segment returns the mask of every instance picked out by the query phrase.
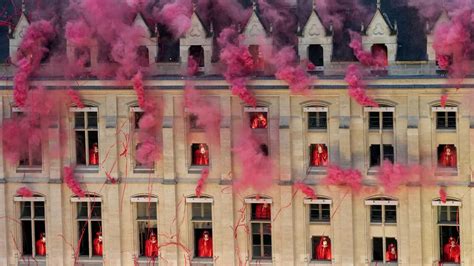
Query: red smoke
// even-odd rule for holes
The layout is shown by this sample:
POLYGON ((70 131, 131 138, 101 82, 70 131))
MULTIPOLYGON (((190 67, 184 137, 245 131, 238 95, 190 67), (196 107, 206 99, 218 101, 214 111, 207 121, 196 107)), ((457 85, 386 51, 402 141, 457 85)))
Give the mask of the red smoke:
POLYGON ((162 24, 166 25, 168 29, 175 39, 182 37, 191 27, 192 4, 191 0, 168 0, 162 9, 155 9, 153 13, 155 18, 162 24))
POLYGON ((299 190, 308 197, 312 199, 316 199, 317 197, 315 193, 314 189, 307 185, 302 182, 295 182, 294 186, 295 188, 295 189, 299 190))
POLYGON ((255 68, 254 62, 251 54, 246 46, 240 44, 240 39, 236 30, 230 27, 222 30, 217 41, 221 48, 220 59, 222 63, 226 66, 226 70, 223 74, 226 79, 231 85, 232 94, 239 96, 245 103, 254 106, 256 105, 256 100, 252 94, 248 90, 246 86, 247 78, 249 76, 254 72, 255 68))
POLYGON ((359 69, 356 64, 351 64, 347 69, 345 80, 348 84, 348 94, 358 103, 363 106, 379 107, 377 103, 370 97, 366 93, 365 85, 362 79, 362 75, 359 69))
POLYGON ((294 48, 288 46, 279 50, 273 57, 272 62, 277 69, 275 77, 288 83, 290 89, 292 93, 297 94, 301 94, 308 95, 311 91, 311 87, 313 80, 302 67, 296 64, 296 54, 294 48))
POLYGON ((360 63, 365 66, 369 66, 379 68, 385 68, 388 64, 387 59, 387 55, 385 51, 381 49, 373 51, 374 53, 368 51, 364 51, 363 49, 361 37, 359 33, 350 30, 351 41, 349 45, 353 50, 354 54, 360 63))
POLYGON ((422 173, 420 166, 410 166, 412 167, 402 165, 397 163, 393 165, 389 160, 385 160, 382 164, 378 172, 377 176, 381 184, 386 192, 389 193, 395 192, 401 185, 406 185, 408 182, 417 180, 416 176, 422 173))
POLYGON ((34 22, 27 28, 25 35, 22 40, 17 55, 17 71, 14 77, 14 98, 15 102, 18 107, 24 107, 27 96, 29 87, 28 82, 29 77, 36 71, 39 66, 44 54, 48 52, 47 45, 55 36, 55 30, 50 21, 41 20, 40 21, 34 22))
POLYGON ((446 203, 447 199, 447 193, 445 187, 440 187, 439 192, 440 199, 442 203, 446 203))
POLYGON ((80 108, 84 108, 84 105, 80 98, 80 97, 79 93, 71 88, 68 88, 67 90, 67 94, 71 100, 74 105, 80 108))
POLYGON ((32 197, 33 195, 33 193, 28 187, 24 186, 20 188, 15 192, 20 196, 23 197, 32 197))
POLYGON ((78 181, 75 179, 74 174, 74 169, 71 167, 64 167, 63 169, 64 181, 69 188, 76 196, 81 197, 85 197, 85 192, 81 187, 78 181))
POLYGON ((362 175, 359 170, 351 169, 343 169, 336 165, 330 165, 327 169, 327 176, 323 179, 322 183, 328 185, 346 186, 350 187, 354 191, 359 191, 362 186, 362 175))
POLYGON ((440 99, 440 103, 441 107, 444 107, 442 108, 446 107, 448 96, 448 94, 446 93, 444 94, 442 94, 440 99))
POLYGON ((198 181, 197 185, 195 189, 195 193, 197 197, 201 197, 202 193, 202 192, 204 188, 205 183, 209 175, 209 170, 210 169, 206 168, 201 171, 201 176, 198 181))
POLYGON ((239 180, 238 178, 234 184, 234 189, 239 190, 248 188, 252 188, 257 192, 261 192, 271 187, 273 178, 273 164, 270 158, 263 153, 261 149, 261 142, 254 136, 249 128, 244 126, 239 134, 239 138, 233 148, 233 151, 236 155, 240 163, 242 171, 239 180))
POLYGON ((193 114, 197 116, 197 126, 203 127, 206 133, 207 139, 211 143, 215 144, 219 144, 219 142, 221 115, 219 106, 212 102, 207 99, 207 97, 201 95, 199 91, 195 89, 192 85, 188 84, 185 88, 184 102, 185 106, 188 112, 193 114))

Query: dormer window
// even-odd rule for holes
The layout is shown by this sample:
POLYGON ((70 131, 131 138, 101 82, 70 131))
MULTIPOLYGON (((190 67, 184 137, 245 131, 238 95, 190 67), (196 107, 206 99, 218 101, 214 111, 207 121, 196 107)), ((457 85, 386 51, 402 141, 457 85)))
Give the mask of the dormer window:
POLYGON ((198 67, 204 67, 204 50, 202 46, 198 45, 191 45, 189 49, 189 55, 198 65, 198 67))
POLYGON ((140 67, 149 67, 149 52, 148 48, 144 45, 142 45, 137 48, 137 61, 140 67))
POLYGON ((179 62, 180 53, 179 48, 180 39, 175 39, 173 36, 165 26, 159 27, 158 50, 158 62, 166 63, 171 62, 179 62))
POLYGON ((318 67, 323 67, 324 65, 323 48, 321 45, 313 44, 308 46, 308 56, 309 62, 313 65, 310 67, 308 67, 308 70, 318 70, 318 67), (310 69, 310 68, 314 66, 314 69, 310 69))
POLYGON ((84 67, 90 67, 91 65, 91 55, 90 48, 88 47, 83 47, 81 48, 75 48, 74 51, 74 56, 77 64, 84 67))
POLYGON ((255 70, 258 71, 263 71, 264 67, 264 62, 263 58, 259 45, 249 45, 248 49, 250 54, 251 54, 253 61, 255 70))

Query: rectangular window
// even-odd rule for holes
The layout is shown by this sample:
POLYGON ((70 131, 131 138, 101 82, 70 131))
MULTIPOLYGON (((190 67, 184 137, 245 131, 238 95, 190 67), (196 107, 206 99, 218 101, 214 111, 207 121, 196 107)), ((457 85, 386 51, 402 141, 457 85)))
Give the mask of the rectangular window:
POLYGON ((20 203, 20 217, 22 237, 22 255, 30 256, 34 257, 39 256, 46 256, 46 238, 45 229, 44 202, 40 201, 25 201, 20 203))
POLYGON ((143 257, 147 257, 156 258, 158 255, 158 251, 157 212, 157 202, 137 202, 136 205, 137 214, 136 218, 138 231, 139 255, 143 257))
POLYGON ((309 204, 310 208, 310 222, 324 222, 326 223, 330 222, 330 204, 309 204))
POLYGON ((397 222, 397 209, 395 205, 370 205, 370 222, 373 223, 382 223, 382 222, 386 224, 396 224, 397 222))
POLYGON ((192 219, 194 242, 194 257, 199 258, 213 258, 212 228, 212 203, 191 203, 192 208, 191 212, 192 216, 191 221, 192 219))
POLYGON ((436 128, 439 129, 456 129, 456 112, 436 112, 436 128))
POLYGON ((77 214, 77 218, 79 250, 79 255, 90 258, 94 256, 99 256, 100 258, 103 254, 102 225, 101 218, 101 202, 77 202, 76 208, 77 214))
POLYGON ((438 206, 438 217, 439 237, 440 259, 441 262, 453 263, 454 264, 459 264, 461 260, 460 231, 459 226, 459 206, 438 206))
POLYGON ((384 257, 383 246, 383 238, 381 237, 374 237, 372 240, 372 245, 373 253, 372 251, 373 256, 372 257, 372 261, 383 261, 384 257))
POLYGON ((395 238, 387 237, 373 237, 372 240, 372 261, 375 262, 397 262, 398 260, 397 240, 395 238))
POLYGON ((253 129, 265 129, 268 127, 267 112, 249 112, 250 122, 250 127, 253 129))
POLYGON ((251 218, 252 255, 252 259, 272 259, 272 246, 271 223, 271 205, 267 203, 255 203, 251 205, 251 218))
POLYGON ((369 129, 380 129, 389 130, 393 129, 394 122, 393 119, 393 112, 377 112, 373 111, 375 112, 369 112, 369 129))
POLYGON ((374 145, 370 145, 370 167, 376 166, 380 166, 381 165, 381 161, 385 160, 389 160, 390 162, 394 163, 394 149, 392 145, 390 144, 385 144, 381 145, 377 144, 372 144, 374 145), (382 150, 381 149, 382 146, 382 150))
POLYGON ((74 126, 76 145, 76 163, 79 165, 93 166, 99 164, 99 157, 98 134, 98 115, 97 111, 79 111, 74 113, 74 126))
MULTIPOLYGON (((42 164, 42 150, 41 140, 37 143, 29 143, 28 141, 27 146, 25 150, 20 150, 19 168, 40 168, 42 164)), ((15 107, 12 111, 12 117, 17 120, 21 120, 23 122, 27 122, 31 128, 31 130, 37 131, 36 134, 41 134, 41 130, 40 123, 32 122, 26 117, 25 113, 15 107)))
POLYGON ((382 205, 373 205, 371 206, 370 207, 370 219, 371 223, 381 223, 382 221, 382 205))
POLYGON ((194 114, 189 114, 189 123, 190 129, 195 130, 203 130, 203 127, 199 124, 198 123, 198 116, 194 114))
POLYGON ((397 215, 396 206, 394 205, 384 205, 385 213, 384 219, 385 223, 396 223, 397 221, 397 215))
POLYGON ((207 144, 203 143, 196 143, 191 145, 191 149, 192 155, 191 153, 192 161, 192 165, 197 166, 208 166, 209 164, 209 149, 207 144))
POLYGON ((327 112, 308 112, 308 129, 321 129, 319 130, 327 129, 327 112))
POLYGON ((314 236, 311 238, 312 246, 312 258, 313 260, 324 261, 329 261, 332 259, 331 246, 331 241, 329 237, 325 236, 314 236))
POLYGON ((442 144, 440 145, 439 145, 437 150, 438 156, 438 167, 449 168, 457 168, 457 155, 456 148, 454 145, 450 144, 442 144))

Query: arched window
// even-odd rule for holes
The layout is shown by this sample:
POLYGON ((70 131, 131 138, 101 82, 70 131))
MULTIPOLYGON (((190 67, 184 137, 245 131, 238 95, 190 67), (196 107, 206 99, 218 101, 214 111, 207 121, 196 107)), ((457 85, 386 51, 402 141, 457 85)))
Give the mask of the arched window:
POLYGON ((308 58, 311 63, 315 66, 317 67, 321 67, 325 65, 324 64, 323 50, 322 46, 318 44, 313 44, 308 46, 308 58))

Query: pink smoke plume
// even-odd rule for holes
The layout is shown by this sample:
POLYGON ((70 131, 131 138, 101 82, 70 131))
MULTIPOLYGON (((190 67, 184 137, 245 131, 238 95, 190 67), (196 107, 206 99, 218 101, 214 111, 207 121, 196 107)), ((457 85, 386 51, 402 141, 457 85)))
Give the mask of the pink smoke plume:
POLYGON ((210 169, 206 168, 201 171, 201 176, 198 181, 197 185, 195 189, 195 193, 197 197, 201 197, 204 187, 206 181, 209 175, 209 170, 210 169))
POLYGON ((72 167, 64 167, 63 169, 64 181, 69 188, 76 196, 81 197, 85 197, 85 192, 81 187, 78 181, 75 179, 74 174, 74 168, 72 167))
POLYGON ((300 181, 295 183, 294 185, 295 189, 299 190, 308 197, 312 199, 316 199, 317 198, 317 194, 316 196, 314 189, 300 181))
POLYGON ((138 72, 132 79, 134 89, 137 95, 139 106, 143 109, 144 113, 139 122, 138 140, 139 144, 136 153, 136 160, 147 167, 151 167, 155 161, 160 158, 160 147, 156 137, 161 124, 160 111, 158 104, 151 96, 147 97, 145 93, 141 72, 138 72))
POLYGON ((439 192, 440 199, 442 203, 446 203, 447 199, 447 195, 446 188, 444 187, 440 187, 439 192))
POLYGON ((328 185, 347 186, 351 188, 352 190, 356 192, 360 190, 362 186, 362 174, 358 170, 352 169, 343 169, 336 165, 330 165, 327 169, 327 176, 323 179, 322 184, 328 185))
POLYGON ((353 50, 354 54, 360 63, 365 66, 369 66, 379 68, 383 68, 388 65, 386 52, 382 49, 376 49, 372 52, 366 51, 363 50, 362 41, 360 34, 351 30, 350 33, 351 41, 349 45, 353 50))
POLYGON ((273 164, 270 158, 262 151, 262 143, 254 136, 249 128, 245 124, 239 133, 239 138, 232 150, 236 155, 240 163, 242 171, 239 179, 234 183, 234 187, 237 191, 249 188, 253 188, 257 193, 262 192, 267 189, 272 185, 273 175, 273 164))
POLYGON ((155 18, 162 24, 166 25, 171 34, 177 39, 181 37, 189 30, 191 26, 192 4, 192 0, 169 0, 161 9, 155 9, 153 13, 155 18))
POLYGON ((33 193, 28 187, 24 186, 22 187, 21 187, 16 191, 17 195, 21 196, 22 197, 33 197, 34 194, 33 193))
POLYGON ((206 133, 207 140, 214 144, 219 144, 219 137, 221 118, 221 114, 219 106, 213 102, 209 101, 206 97, 202 96, 191 84, 187 84, 185 88, 184 103, 186 109, 187 107, 187 111, 197 116, 197 126, 203 127, 206 133))
POLYGON ((445 92, 442 96, 441 94, 440 103, 441 107, 444 107, 442 108, 446 107, 448 96, 447 92, 446 94, 445 92))
POLYGON ((248 90, 246 86, 247 78, 255 71, 255 65, 251 54, 246 46, 240 44, 240 38, 237 31, 230 27, 222 30, 217 41, 221 48, 220 59, 222 63, 226 66, 226 70, 223 74, 226 79, 231 85, 231 89, 233 94, 238 96, 246 103, 253 106, 256 106, 256 99, 248 90))
MULTIPOLYGON (((352 22, 354 26, 355 25, 360 25, 369 14, 369 10, 362 4, 360 0, 316 0, 316 8, 321 18, 324 25, 333 25, 335 32, 337 32, 344 28, 344 23, 348 21, 352 22), (356 18, 360 21, 355 21, 356 18)), ((312 0, 309 2, 313 2, 312 0)))
POLYGON ((381 184, 384 188, 387 193, 391 193, 396 191, 401 185, 405 185, 410 182, 418 181, 418 175, 422 173, 420 166, 406 166, 398 163, 392 164, 389 160, 384 160, 378 172, 377 176, 381 184))
POLYGON ((27 29, 25 35, 22 40, 17 55, 17 71, 13 79, 14 81, 14 98, 15 102, 18 107, 23 107, 26 101, 29 87, 28 82, 29 77, 37 70, 44 55, 48 50, 47 45, 55 36, 55 30, 50 21, 41 20, 32 23, 27 29))
POLYGON ((348 94, 358 103, 363 106, 378 107, 378 103, 374 101, 371 97, 369 97, 366 93, 365 85, 362 79, 362 74, 357 65, 352 64, 348 66, 345 78, 345 80, 348 84, 348 94))
POLYGON ((276 66, 277 70, 275 74, 276 78, 287 82, 292 93, 297 94, 301 94, 306 95, 310 93, 313 80, 302 67, 296 64, 296 54, 293 47, 288 46, 281 49, 273 56, 272 63, 276 66))
POLYGON ((68 88, 67 90, 67 94, 74 105, 80 108, 84 108, 85 106, 82 101, 80 97, 79 93, 71 88, 68 88))
POLYGON ((193 56, 189 56, 188 59, 187 75, 190 76, 192 76, 196 75, 199 69, 199 65, 197 61, 195 60, 193 56))

